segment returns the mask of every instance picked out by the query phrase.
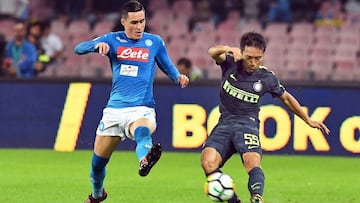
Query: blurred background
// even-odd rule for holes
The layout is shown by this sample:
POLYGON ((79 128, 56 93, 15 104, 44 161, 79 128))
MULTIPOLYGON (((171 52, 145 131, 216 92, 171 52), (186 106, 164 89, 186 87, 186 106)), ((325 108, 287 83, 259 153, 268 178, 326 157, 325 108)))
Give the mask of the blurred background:
MULTIPOLYGON (((147 31, 160 35, 166 42, 169 54, 175 64, 181 59, 186 59, 190 61, 190 70, 189 74, 193 74, 192 80, 201 79, 212 79, 216 80, 220 78, 220 70, 207 54, 207 49, 211 46, 217 44, 225 44, 239 47, 240 35, 248 31, 258 31, 265 35, 268 42, 268 47, 265 53, 264 65, 275 72, 281 80, 290 81, 357 81, 360 77, 360 0, 254 0, 250 1, 240 0, 143 0, 147 15, 147 31)), ((35 66, 36 74, 32 77, 41 78, 96 78, 111 79, 111 72, 107 58, 92 54, 79 57, 73 53, 73 49, 76 44, 82 41, 91 39, 111 31, 121 30, 119 11, 125 0, 17 0, 0 0, 0 31, 1 59, 2 67, 0 73, 0 78, 21 78, 9 70, 12 60, 5 57, 5 44, 14 38, 14 27, 17 21, 24 21, 26 26, 26 38, 37 47, 38 55, 38 60, 35 66)), ((158 70, 156 77, 161 80, 167 77, 158 70)))

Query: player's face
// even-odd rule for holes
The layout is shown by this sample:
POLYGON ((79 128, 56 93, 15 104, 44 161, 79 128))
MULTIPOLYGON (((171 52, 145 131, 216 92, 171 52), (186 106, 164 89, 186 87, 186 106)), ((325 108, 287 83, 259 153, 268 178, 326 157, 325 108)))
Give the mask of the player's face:
POLYGON ((264 53, 262 49, 259 49, 255 47, 245 46, 244 50, 242 51, 243 59, 243 66, 246 72, 252 72, 254 71, 259 67, 263 60, 263 57, 264 53))
POLYGON ((139 11, 137 12, 129 12, 127 18, 121 18, 121 22, 124 27, 125 32, 128 38, 136 40, 141 38, 145 28, 145 12, 143 11, 139 11))

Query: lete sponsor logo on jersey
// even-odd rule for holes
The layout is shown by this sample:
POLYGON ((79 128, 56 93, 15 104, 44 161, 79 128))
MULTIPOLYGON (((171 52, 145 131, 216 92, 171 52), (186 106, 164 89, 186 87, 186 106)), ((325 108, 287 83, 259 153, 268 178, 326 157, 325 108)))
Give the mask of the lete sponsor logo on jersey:
POLYGON ((120 60, 128 60, 135 61, 148 62, 149 56, 149 49, 143 48, 133 48, 123 47, 119 46, 117 50, 117 59, 120 60))

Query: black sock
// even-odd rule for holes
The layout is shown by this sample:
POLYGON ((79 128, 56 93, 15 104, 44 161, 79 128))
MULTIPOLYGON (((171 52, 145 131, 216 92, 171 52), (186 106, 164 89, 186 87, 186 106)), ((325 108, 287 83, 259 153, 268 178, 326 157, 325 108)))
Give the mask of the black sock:
POLYGON ((265 179, 264 174, 261 168, 257 167, 256 167, 249 171, 248 189, 251 195, 256 194, 262 195, 263 194, 264 186, 264 181, 265 179))
POLYGON ((234 193, 234 194, 232 198, 228 200, 228 203, 238 203, 240 200, 235 192, 234 193))

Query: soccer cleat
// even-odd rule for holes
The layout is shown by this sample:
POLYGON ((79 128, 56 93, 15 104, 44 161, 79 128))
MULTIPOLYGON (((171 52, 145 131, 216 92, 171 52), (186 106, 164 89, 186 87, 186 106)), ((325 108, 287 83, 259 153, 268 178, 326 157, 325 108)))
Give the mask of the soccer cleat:
POLYGON ((94 198, 91 193, 90 196, 89 194, 87 201, 86 199, 85 203, 99 203, 103 201, 107 198, 107 194, 104 189, 103 192, 102 197, 98 198, 94 198))
POLYGON ((250 201, 252 203, 263 203, 264 202, 262 196, 258 194, 255 194, 251 196, 250 201))
POLYGON ((145 158, 142 159, 140 163, 140 167, 138 172, 140 176, 147 176, 151 169, 157 162, 160 158, 162 150, 161 146, 158 142, 157 144, 154 144, 148 153, 145 158))
POLYGON ((237 198, 236 200, 229 200, 228 203, 241 203, 241 200, 237 198))

